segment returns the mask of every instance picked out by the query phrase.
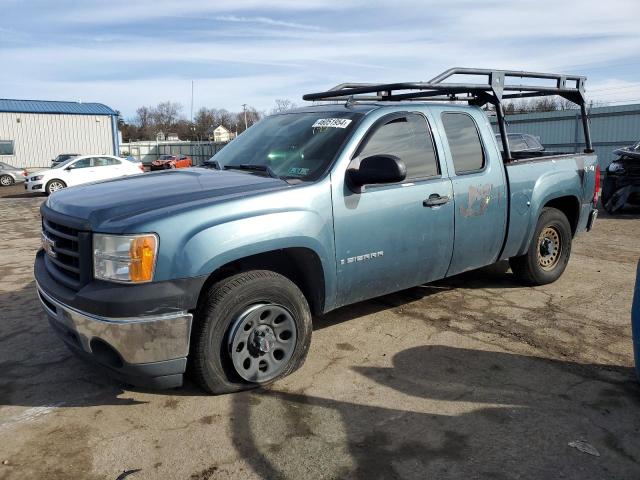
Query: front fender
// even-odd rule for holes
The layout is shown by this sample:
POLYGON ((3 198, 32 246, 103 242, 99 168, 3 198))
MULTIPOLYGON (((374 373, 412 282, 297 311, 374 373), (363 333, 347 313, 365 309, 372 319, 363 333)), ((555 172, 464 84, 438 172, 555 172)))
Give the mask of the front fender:
POLYGON ((303 210, 267 213, 256 216, 241 218, 205 227, 199 231, 191 232, 177 255, 173 259, 172 272, 178 272, 181 277, 207 276, 228 263, 250 256, 271 251, 290 248, 306 248, 314 252, 320 260, 324 275, 326 304, 330 305, 335 295, 335 280, 336 276, 331 222, 314 212, 303 210))

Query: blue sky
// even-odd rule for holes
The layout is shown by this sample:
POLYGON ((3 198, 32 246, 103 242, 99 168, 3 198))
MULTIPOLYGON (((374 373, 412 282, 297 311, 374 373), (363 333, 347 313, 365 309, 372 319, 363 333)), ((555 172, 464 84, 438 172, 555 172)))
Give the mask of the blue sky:
POLYGON ((195 83, 195 110, 202 106, 240 110, 243 102, 268 111, 276 98, 287 98, 301 104, 301 95, 347 81, 377 82, 427 80, 451 66, 516 69, 586 74, 589 97, 615 104, 640 102, 640 0, 577 1, 537 0, 532 2, 512 0, 400 0, 381 2, 369 0, 220 0, 210 1, 176 0, 43 1, 0 0, 0 98, 100 101, 130 117, 138 106, 169 100, 183 103, 185 116, 189 115, 192 79, 195 83))

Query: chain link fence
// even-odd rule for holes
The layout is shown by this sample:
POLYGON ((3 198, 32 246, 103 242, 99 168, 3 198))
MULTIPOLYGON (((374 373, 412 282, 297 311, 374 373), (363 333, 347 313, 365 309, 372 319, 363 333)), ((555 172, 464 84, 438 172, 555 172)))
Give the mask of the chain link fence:
POLYGON ((193 165, 200 165, 211 157, 225 146, 228 142, 195 141, 195 142, 178 141, 174 142, 168 141, 144 141, 136 142, 124 143, 120 145, 120 156, 131 156, 147 165, 156 160, 162 155, 187 155, 192 159, 193 165))

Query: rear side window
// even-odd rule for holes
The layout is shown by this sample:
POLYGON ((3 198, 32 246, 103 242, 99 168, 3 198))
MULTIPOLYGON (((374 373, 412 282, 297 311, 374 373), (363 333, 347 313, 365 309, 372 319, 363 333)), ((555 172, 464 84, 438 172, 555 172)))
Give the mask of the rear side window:
POLYGON ((484 152, 475 122, 470 115, 462 113, 442 113, 442 120, 452 157, 456 173, 465 173, 480 170, 484 168, 485 162, 484 152))
POLYGON ((414 179, 425 178, 439 175, 439 171, 431 133, 425 118, 421 115, 415 114, 405 116, 391 120, 376 129, 358 155, 362 159, 370 156, 383 154, 397 156, 405 163, 407 170, 406 179, 414 179))
POLYGON ((523 135, 523 137, 529 147, 530 148, 541 149, 543 148, 539 141, 534 137, 530 135, 523 135))
POLYGON ((120 164, 120 161, 110 157, 98 157, 94 158, 94 166, 107 166, 116 165, 120 164))
POLYGON ((508 138, 511 150, 516 151, 520 151, 527 150, 529 147, 526 142, 522 135, 509 135, 508 138))

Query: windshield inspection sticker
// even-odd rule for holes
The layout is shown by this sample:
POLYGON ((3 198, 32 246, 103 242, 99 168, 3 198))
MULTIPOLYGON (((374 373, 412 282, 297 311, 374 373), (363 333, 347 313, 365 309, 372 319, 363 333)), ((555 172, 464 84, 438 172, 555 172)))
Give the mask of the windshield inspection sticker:
POLYGON ((293 176, 304 176, 308 175, 309 171, 309 168, 291 167, 288 171, 288 175, 293 176))
POLYGON ((318 119, 312 126, 312 128, 346 128, 352 121, 351 119, 337 118, 327 118, 323 119, 318 119))

